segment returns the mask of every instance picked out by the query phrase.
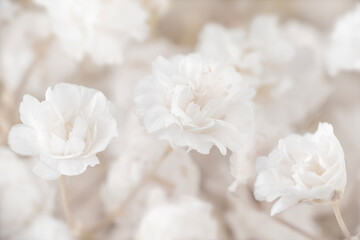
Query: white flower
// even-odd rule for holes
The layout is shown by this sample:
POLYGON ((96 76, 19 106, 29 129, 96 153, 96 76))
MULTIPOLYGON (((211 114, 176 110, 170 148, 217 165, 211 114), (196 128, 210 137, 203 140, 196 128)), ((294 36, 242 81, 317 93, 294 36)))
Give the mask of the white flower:
POLYGON ((25 228, 18 234, 9 240, 50 240, 48 239, 57 240, 75 240, 72 235, 70 228, 62 221, 51 216, 47 215, 41 215, 36 218, 25 228))
POLYGON ((252 100, 253 92, 242 79, 240 74, 231 66, 207 60, 202 59, 200 55, 179 55, 168 60, 159 56, 153 63, 152 74, 140 82, 136 92, 135 100, 138 116, 142 121, 147 131, 154 134, 161 140, 168 140, 172 148, 185 147, 189 150, 193 149, 203 154, 208 154, 213 144, 225 155, 228 147, 231 151, 238 151, 244 142, 251 128, 252 116, 252 100))
POLYGON ((117 136, 117 124, 115 119, 111 112, 111 104, 102 93, 96 90, 72 84, 61 83, 56 85, 54 89, 48 88, 46 95, 46 100, 40 101, 29 95, 25 95, 20 106, 20 118, 23 124, 16 125, 11 129, 8 139, 9 146, 20 155, 41 156, 33 170, 38 175, 46 179, 55 179, 61 175, 77 175, 83 173, 88 166, 94 166, 100 162, 96 156, 98 152, 104 151, 112 138, 117 136))
POLYGON ((317 131, 313 134, 307 134, 303 136, 296 135, 292 135, 280 140, 277 148, 270 153, 268 157, 262 157, 257 160, 257 169, 259 173, 255 185, 254 194, 257 200, 265 200, 269 202, 278 199, 271 211, 272 216, 300 202, 327 204, 339 200, 345 188, 347 180, 346 169, 343 150, 339 142, 333 132, 332 126, 327 123, 320 123, 317 131))
POLYGON ((34 1, 46 8, 52 21, 52 27, 55 34, 58 38, 62 47, 72 56, 79 60, 83 59, 84 55, 88 54, 95 63, 100 64, 117 64, 123 62, 123 52, 128 44, 131 40, 142 41, 147 37, 148 32, 148 28, 147 24, 148 14, 141 6, 139 2, 131 0, 110 0, 106 1, 98 0, 79 0, 75 1, 71 0, 53 1, 39 0, 34 1))
POLYGON ((254 100, 260 113, 260 117, 277 124, 297 124, 304 119, 310 113, 315 111, 324 102, 329 92, 329 85, 325 80, 323 73, 323 58, 321 37, 315 29, 296 22, 289 22, 283 26, 279 25, 276 17, 267 15, 255 18, 247 29, 236 28, 227 29, 218 24, 207 24, 200 34, 197 49, 200 53, 234 65, 247 81, 257 89, 254 100))
POLYGON ((147 213, 140 223, 135 239, 138 240, 160 240, 164 239, 171 240, 196 239, 203 239, 212 240, 219 239, 219 227, 217 222, 212 215, 212 208, 210 204, 193 197, 184 197, 175 202, 162 205, 152 209, 147 213))
POLYGON ((21 8, 16 2, 9 0, 4 0, 0 1, 0 26, 3 22, 8 21, 9 21, 14 18, 14 17, 18 12, 21 8))
POLYGON ((255 161, 257 157, 266 154, 272 150, 276 146, 277 142, 280 138, 284 137, 294 131, 285 125, 279 125, 269 124, 266 118, 262 117, 255 117, 254 126, 254 131, 249 137, 248 141, 239 153, 232 154, 229 160, 230 162, 230 168, 231 174, 235 179, 234 183, 229 187, 229 191, 234 192, 238 188, 240 184, 245 184, 257 177, 256 176, 255 165, 255 161))
POLYGON ((277 22, 277 18, 273 16, 259 16, 253 20, 248 31, 239 28, 235 29, 226 29, 222 26, 218 24, 207 24, 199 36, 199 42, 197 47, 197 51, 207 56, 221 59, 234 65, 241 72, 253 78, 253 84, 258 87, 276 82, 281 82, 286 81, 286 76, 275 71, 272 69, 277 69, 290 61, 294 55, 294 49, 290 42, 283 36, 277 22))
POLYGON ((16 234, 24 228, 26 224, 30 222, 37 214, 50 211, 52 209, 54 193, 44 181, 38 181, 31 172, 27 165, 8 149, 4 147, 0 147, 0 227, 0 239, 6 239, 16 234))
POLYGON ((360 71, 360 7, 359 3, 356 8, 338 20, 335 25, 334 29, 330 37, 330 43, 328 51, 328 60, 327 58, 328 71, 330 75, 335 75, 342 70, 349 71, 353 70, 360 71))
POLYGON ((16 89, 25 75, 28 69, 37 57, 36 46, 43 45, 50 34, 49 26, 46 15, 33 11, 21 11, 15 18, 15 16, 11 19, 12 21, 1 29, 0 40, 0 72, 1 80, 5 83, 6 87, 13 89, 16 89))

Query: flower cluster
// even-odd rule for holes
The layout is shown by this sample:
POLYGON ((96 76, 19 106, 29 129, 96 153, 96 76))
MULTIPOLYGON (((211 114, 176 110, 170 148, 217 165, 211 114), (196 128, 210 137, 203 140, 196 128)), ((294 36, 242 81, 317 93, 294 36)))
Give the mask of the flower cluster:
POLYGON ((341 18, 335 25, 332 33, 331 33, 329 49, 328 50, 328 71, 330 75, 335 75, 342 71, 352 71, 350 70, 360 71, 360 49, 359 45, 360 39, 360 33, 358 30, 360 27, 360 5, 357 5, 354 10, 350 12, 341 18))
POLYGON ((108 1, 94 0, 89 0, 74 1, 70 0, 58 1, 54 1, 34 0, 38 4, 45 7, 52 21, 52 25, 53 31, 59 40, 61 45, 66 52, 75 58, 79 60, 83 59, 84 55, 88 54, 95 63, 100 64, 114 64, 123 62, 123 53, 126 47, 131 40, 141 41, 145 39, 148 33, 148 27, 146 23, 148 18, 148 14, 137 1, 125 0, 112 0, 108 1))
POLYGON ((135 0, 0 0, 0 239, 25 240, 134 239, 138 240, 239 239, 352 239, 359 234, 359 178, 360 94, 360 5, 350 0, 325 2, 268 0, 266 4, 261 1, 211 1, 135 0), (257 14, 270 6, 274 15, 257 14), (328 9, 317 14, 318 7, 328 9))

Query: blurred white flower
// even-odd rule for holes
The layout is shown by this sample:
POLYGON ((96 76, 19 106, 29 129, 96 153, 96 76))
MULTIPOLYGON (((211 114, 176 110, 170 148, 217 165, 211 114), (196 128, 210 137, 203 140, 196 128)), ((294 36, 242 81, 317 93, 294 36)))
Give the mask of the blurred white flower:
POLYGON ((23 11, 22 13, 11 19, 12 21, 3 28, 0 37, 0 74, 2 81, 4 81, 6 86, 14 90, 21 82, 29 67, 35 60, 37 56, 37 48, 44 44, 49 34, 49 29, 48 18, 43 14, 31 11, 23 11), (15 67, 17 71, 13 71, 15 67))
POLYGON ((345 15, 337 21, 331 34, 330 39, 330 43, 328 51, 327 61, 327 65, 329 74, 333 76, 342 71, 352 71, 350 70, 360 71, 360 7, 359 3, 353 10, 345 15))
POLYGON ((83 173, 88 166, 94 166, 99 163, 96 154, 104 150, 112 139, 118 135, 117 130, 117 123, 111 111, 112 105, 101 92, 96 90, 73 84, 60 83, 55 86, 54 89, 48 88, 46 95, 46 100, 40 101, 29 95, 25 95, 20 106, 20 118, 23 123, 14 126, 9 133, 8 142, 10 147, 17 153, 22 155, 39 156, 41 157, 33 169, 36 174, 46 179, 55 179, 61 175, 77 175, 83 173))
POLYGON ((134 45, 126 50, 127 62, 115 68, 107 80, 107 87, 109 90, 108 96, 112 99, 115 104, 121 108, 124 113, 131 112, 131 115, 134 110, 134 97, 133 95, 136 84, 142 79, 151 73, 151 63, 159 55, 166 57, 172 56, 175 54, 184 53, 185 49, 182 47, 177 45, 164 38, 160 39, 149 40, 145 42, 134 45))
POLYGON ((203 154, 208 154, 214 144, 224 156, 228 148, 232 151, 238 151, 244 143, 251 128, 252 118, 252 103, 251 99, 254 93, 243 80, 240 74, 231 66, 204 59, 198 54, 184 56, 179 55, 168 60, 159 56, 153 63, 152 75, 141 81, 136 89, 135 98, 137 116, 141 119, 147 131, 156 135, 159 139, 168 141, 173 148, 180 147, 185 147, 189 150, 193 149, 203 154))
MULTIPOLYGON (((111 211, 124 201, 130 193, 143 179, 153 168, 159 160, 163 157, 167 149, 168 144, 157 140, 151 135, 147 134, 135 116, 130 115, 123 127, 122 133, 119 139, 123 141, 117 145, 123 146, 121 152, 117 160, 112 163, 109 169, 105 183, 102 190, 102 196, 107 210, 111 211)), ((199 170, 188 155, 181 151, 172 151, 166 158, 156 172, 152 173, 152 177, 150 177, 150 182, 159 183, 162 188, 161 181, 166 182, 167 187, 171 187, 174 194, 198 194, 200 183, 200 174, 199 170)))
POLYGON ((0 26, 4 21, 8 21, 14 18, 14 15, 19 12, 21 8, 15 1, 7 0, 3 0, 1 1, 0 2, 0 26))
POLYGON ((300 202, 325 204, 332 203, 339 200, 342 195, 346 185, 347 180, 346 169, 343 150, 339 142, 333 132, 332 126, 327 123, 320 123, 317 131, 313 134, 308 134, 301 136, 294 134, 280 140, 277 148, 270 153, 268 157, 262 157, 258 159, 256 168, 259 173, 255 185, 254 194, 257 200, 266 201, 271 202, 278 199, 271 211, 272 216, 300 202))
POLYGON ((277 22, 276 16, 259 16, 253 20, 248 31, 241 29, 226 29, 222 26, 218 24, 207 24, 200 34, 197 51, 207 56, 221 59, 232 64, 242 73, 247 75, 252 78, 252 83, 257 87, 271 84, 274 82, 279 82, 287 81, 285 76, 276 70, 283 65, 289 62, 294 55, 294 49, 290 42, 286 40, 282 34, 277 22))
POLYGON ((276 16, 258 16, 253 20, 248 30, 240 28, 227 29, 218 24, 207 24, 199 36, 197 51, 207 56, 215 58, 234 65, 247 81, 257 89, 254 99, 258 110, 256 115, 260 114, 259 118, 265 118, 273 123, 290 124, 296 124, 301 121, 310 113, 316 110, 324 101, 328 95, 329 91, 328 83, 324 81, 323 71, 323 56, 321 50, 322 44, 316 30, 312 28, 296 22, 290 22, 283 26, 279 26, 276 16), (299 35, 304 36, 299 39, 299 35))
POLYGON ((44 212, 48 212, 52 209, 54 193, 45 182, 38 181, 31 172, 27 165, 8 149, 4 147, 0 147, 0 227, 0 239, 7 239, 22 230, 36 215, 44 212))
POLYGON ((66 80, 75 71, 76 61, 66 54, 51 37, 49 18, 45 13, 38 11, 26 9, 22 9, 17 14, 9 19, 9 23, 0 28, 0 78, 6 87, 12 90, 22 87, 25 88, 24 83, 27 90, 34 93, 38 93, 51 84, 66 80))
POLYGON ((247 142, 240 152, 235 154, 232 154, 229 160, 230 162, 230 169, 232 177, 236 179, 230 187, 228 191, 235 192, 239 185, 248 183, 253 181, 256 177, 255 162, 258 156, 262 156, 266 154, 272 150, 276 145, 279 139, 286 136, 292 132, 292 129, 285 125, 275 125, 268 122, 267 119, 260 117, 257 118, 255 114, 254 128, 254 132, 250 136, 247 142))
POLYGON ((150 210, 141 221, 135 239, 138 240, 160 240, 164 239, 171 240, 196 239, 203 239, 212 240, 219 239, 219 227, 217 221, 212 215, 212 206, 209 204, 203 201, 193 197, 184 197, 177 201, 159 206, 150 210))
POLYGON ((118 64, 123 62, 123 51, 132 40, 141 41, 147 37, 148 31, 147 21, 148 17, 148 13, 144 10, 139 2, 131 0, 111 0, 107 1, 97 0, 79 0, 75 1, 69 0, 56 1, 38 0, 33 0, 46 8, 52 21, 52 28, 62 47, 72 56, 78 60, 82 59, 87 53, 96 64, 118 64))
POLYGON ((33 221, 18 234, 9 240, 50 240, 48 239, 57 240, 76 240, 72 236, 71 231, 67 225, 62 221, 51 216, 47 215, 41 215, 33 220, 33 221))

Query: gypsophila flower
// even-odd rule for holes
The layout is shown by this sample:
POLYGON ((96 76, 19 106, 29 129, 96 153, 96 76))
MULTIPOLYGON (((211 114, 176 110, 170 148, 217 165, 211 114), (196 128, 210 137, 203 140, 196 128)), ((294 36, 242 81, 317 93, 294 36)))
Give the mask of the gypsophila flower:
POLYGON ((268 157, 262 157, 257 160, 257 170, 259 173, 255 183, 254 194, 257 200, 266 201, 271 202, 278 199, 271 211, 272 216, 300 202, 326 204, 337 202, 341 197, 346 185, 347 179, 343 148, 334 134, 332 126, 327 123, 320 123, 317 131, 313 134, 305 134, 303 137, 295 134, 280 140, 277 148, 270 153, 268 157))
POLYGON ((41 102, 35 98, 29 95, 25 95, 20 106, 20 118, 23 124, 16 125, 11 129, 8 139, 9 146, 16 152, 22 155, 39 156, 39 160, 33 169, 36 174, 46 179, 55 179, 61 175, 77 175, 83 173, 88 166, 94 166, 99 163, 96 154, 104 150, 112 139, 118 135, 117 130, 117 123, 112 112, 112 105, 100 91, 73 84, 59 83, 53 89, 49 88, 46 92, 46 99, 41 102))
POLYGON ((323 75, 323 55, 321 51, 322 42, 317 31, 311 27, 295 22, 290 22, 280 25, 276 16, 264 15, 255 18, 251 23, 248 29, 244 28, 227 28, 215 23, 206 25, 200 34, 197 46, 197 51, 206 56, 212 57, 228 63, 234 65, 247 81, 256 88, 256 94, 254 100, 261 118, 265 118, 273 123, 288 124, 298 123, 321 105, 328 95, 329 87, 323 75), (299 39, 299 35, 304 36, 299 39))
POLYGON ((5 27, 1 28, 0 39, 0 81, 8 88, 13 90, 17 88, 22 84, 26 84, 27 91, 34 93, 38 93, 43 92, 46 87, 54 83, 57 83, 69 78, 75 72, 76 66, 76 61, 63 51, 57 41, 52 40, 49 18, 46 13, 36 10, 28 10, 22 9, 16 15, 11 18, 5 27))
POLYGON ((138 229, 135 239, 140 240, 160 240, 165 239, 170 240, 193 239, 205 239, 212 240, 219 239, 219 227, 217 222, 212 215, 212 207, 210 204, 193 197, 184 197, 176 202, 161 205, 150 210, 142 220, 138 229))
POLYGON ((132 41, 142 41, 147 37, 148 31, 147 21, 148 17, 148 13, 144 10, 139 2, 131 0, 111 0, 107 1, 97 0, 79 0, 75 1, 71 0, 54 1, 40 0, 33 0, 37 3, 45 7, 52 21, 52 28, 61 45, 68 54, 79 60, 83 59, 84 55, 88 54, 95 63, 100 64, 118 64, 123 62, 123 52, 126 46, 132 41))
POLYGON ((338 20, 335 25, 334 29, 330 37, 330 43, 328 51, 327 62, 328 71, 330 75, 335 75, 341 71, 352 71, 350 70, 360 71, 360 7, 359 3, 356 8, 338 20))
POLYGON ((197 51, 207 56, 219 58, 227 62, 236 66, 237 70, 251 78, 253 83, 257 88, 266 85, 273 84, 274 81, 281 82, 287 81, 286 76, 278 72, 274 71, 286 64, 294 57, 294 49, 290 42, 284 37, 278 25, 276 16, 268 16, 264 15, 254 19, 249 27, 248 31, 239 28, 231 29, 227 29, 218 24, 207 24, 199 36, 199 41, 197 47, 197 51))
POLYGON ((55 240, 76 240, 72 235, 71 229, 66 225, 66 223, 49 215, 41 215, 36 218, 28 225, 21 232, 8 240, 48 240, 50 239, 55 240))
POLYGON ((13 153, 9 149, 2 146, 0 149, 0 239, 8 239, 19 232, 36 216, 41 213, 47 213, 52 210, 54 197, 54 193, 47 183, 36 178, 31 172, 28 165, 23 161, 22 161, 13 153))
POLYGON ((251 128, 252 118, 252 97, 254 92, 241 77, 234 67, 204 59, 198 54, 184 56, 179 55, 168 60, 159 56, 153 63, 152 75, 141 81, 136 90, 135 99, 137 116, 141 119, 147 131, 156 135, 159 139, 168 141, 173 148, 184 147, 189 150, 193 149, 203 154, 208 154, 214 144, 224 156, 228 149, 232 151, 238 151, 244 142, 251 128))

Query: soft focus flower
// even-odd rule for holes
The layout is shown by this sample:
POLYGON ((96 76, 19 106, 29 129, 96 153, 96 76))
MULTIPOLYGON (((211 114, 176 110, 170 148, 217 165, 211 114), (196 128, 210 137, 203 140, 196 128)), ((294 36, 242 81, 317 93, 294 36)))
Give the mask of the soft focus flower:
POLYGON ((8 88, 12 90, 22 87, 35 94, 43 92, 46 87, 55 83, 63 81, 69 78, 69 76, 75 72, 76 61, 63 51, 57 42, 52 39, 49 18, 45 13, 38 10, 19 9, 16 13, 11 16, 9 23, 0 29, 0 81, 8 88))
POLYGON ((312 28, 296 22, 289 22, 283 26, 279 25, 276 16, 265 15, 254 18, 248 29, 238 28, 228 29, 218 24, 207 24, 200 34, 197 46, 197 51, 206 56, 216 58, 234 65, 247 81, 256 88, 256 94, 254 98, 258 110, 255 115, 261 114, 255 118, 265 118, 271 123, 296 124, 301 121, 310 113, 315 111, 324 101, 329 93, 328 83, 324 81, 323 70, 323 56, 321 50, 321 42, 318 32, 312 28), (299 39, 299 35, 304 36, 299 39))
POLYGON ((200 172, 197 165, 193 162, 189 155, 181 151, 172 151, 168 153, 168 144, 164 141, 158 141, 154 136, 147 134, 135 116, 130 115, 122 126, 121 130, 122 134, 119 138, 120 142, 116 145, 122 147, 117 158, 109 167, 106 179, 102 187, 102 198, 105 208, 109 213, 122 204, 125 200, 138 185, 143 183, 144 179, 147 179, 147 183, 132 201, 130 205, 123 214, 122 218, 117 219, 116 223, 121 230, 125 228, 134 229, 137 224, 143 215, 145 210, 161 203, 168 198, 185 194, 188 195, 196 195, 200 190, 200 172), (162 164, 153 172, 154 167, 162 160, 162 164))
POLYGON ((142 220, 136 235, 135 239, 140 240, 160 240, 164 239, 171 240, 196 239, 203 239, 212 240, 219 239, 219 227, 217 222, 212 215, 212 208, 210 204, 193 197, 184 197, 177 201, 159 206, 150 210, 142 220))
POLYGON ((243 80, 240 74, 231 66, 203 59, 199 54, 185 56, 179 55, 168 60, 159 56, 153 63, 152 74, 140 82, 136 91, 135 99, 137 114, 142 121, 147 131, 154 134, 161 140, 168 140, 172 148, 185 147, 189 150, 193 149, 203 154, 208 154, 213 144, 225 155, 228 147, 231 151, 238 151, 242 146, 251 127, 252 117, 252 100, 253 92, 243 80))
POLYGON ((335 75, 339 72, 344 70, 347 71, 355 70, 356 71, 360 71, 360 7, 359 3, 352 11, 348 13, 337 21, 333 30, 330 37, 330 46, 329 44, 327 63, 328 67, 328 71, 330 75, 335 75))
POLYGON ((97 0, 80 0, 76 1, 68 0, 57 1, 37 0, 33 0, 46 8, 52 21, 52 25, 53 31, 58 38, 62 47, 72 56, 79 60, 83 59, 84 55, 88 54, 95 63, 100 64, 117 64, 123 62, 123 52, 126 46, 133 40, 140 41, 144 40, 147 36, 148 32, 148 27, 146 22, 148 18, 148 13, 143 9, 138 1, 128 0, 111 0, 107 1, 97 0))
POLYGON ((83 173, 88 166, 94 166, 100 162, 95 154, 104 150, 112 139, 117 136, 117 124, 115 119, 111 112, 111 104, 102 93, 96 90, 72 84, 61 83, 56 85, 54 89, 48 88, 45 101, 40 101, 29 95, 25 95, 20 106, 20 118, 23 124, 15 125, 11 130, 9 134, 8 142, 11 148, 20 155, 40 156, 39 160, 33 169, 36 174, 46 179, 55 179, 62 175, 77 175, 83 173))
POLYGON ((34 219, 29 225, 24 228, 22 232, 9 239, 12 240, 50 240, 48 239, 57 240, 76 240, 72 236, 71 230, 66 224, 66 223, 60 220, 48 215, 41 215, 34 219))
POLYGON ((31 64, 36 60, 37 56, 36 48, 45 43, 49 35, 49 25, 47 21, 48 19, 45 14, 32 11, 20 11, 22 13, 12 17, 11 22, 3 28, 0 37, 0 73, 1 81, 5 82, 6 86, 12 89, 18 87, 31 64), (14 68, 18 69, 14 72, 14 68))
POLYGON ((343 150, 339 142, 333 132, 332 126, 327 123, 320 123, 317 131, 313 134, 308 134, 301 136, 294 134, 280 140, 277 148, 270 153, 268 157, 262 157, 257 160, 257 169, 259 174, 255 183, 254 194, 257 200, 266 201, 271 202, 278 199, 271 211, 272 216, 300 202, 325 204, 334 202, 339 200, 344 190, 347 180, 346 170, 343 150))
POLYGON ((4 0, 0 1, 0 26, 3 22, 8 21, 13 18, 20 9, 20 7, 16 2, 9 0, 4 0))
POLYGON ((37 180, 31 172, 27 165, 8 149, 4 147, 0 147, 0 239, 8 239, 20 231, 38 214, 48 212, 52 209, 54 193, 48 186, 46 183, 37 180))
POLYGON ((237 70, 252 78, 253 84, 257 87, 265 85, 270 85, 276 82, 283 82, 284 84, 288 81, 286 75, 277 69, 288 63, 294 57, 294 48, 288 40, 283 35, 279 27, 275 16, 264 16, 255 18, 247 31, 239 28, 229 30, 218 24, 207 24, 199 36, 197 51, 207 56, 219 58, 236 66, 237 70))
POLYGON ((229 191, 235 192, 239 185, 248 183, 252 181, 256 178, 255 162, 258 157, 266 154, 272 150, 276 145, 279 139, 286 136, 294 131, 285 125, 277 125, 269 124, 262 119, 257 117, 254 122, 254 132, 250 135, 248 140, 240 152, 235 154, 232 154, 229 160, 230 162, 230 168, 231 174, 235 180, 234 180, 233 184, 229 187, 229 191))

